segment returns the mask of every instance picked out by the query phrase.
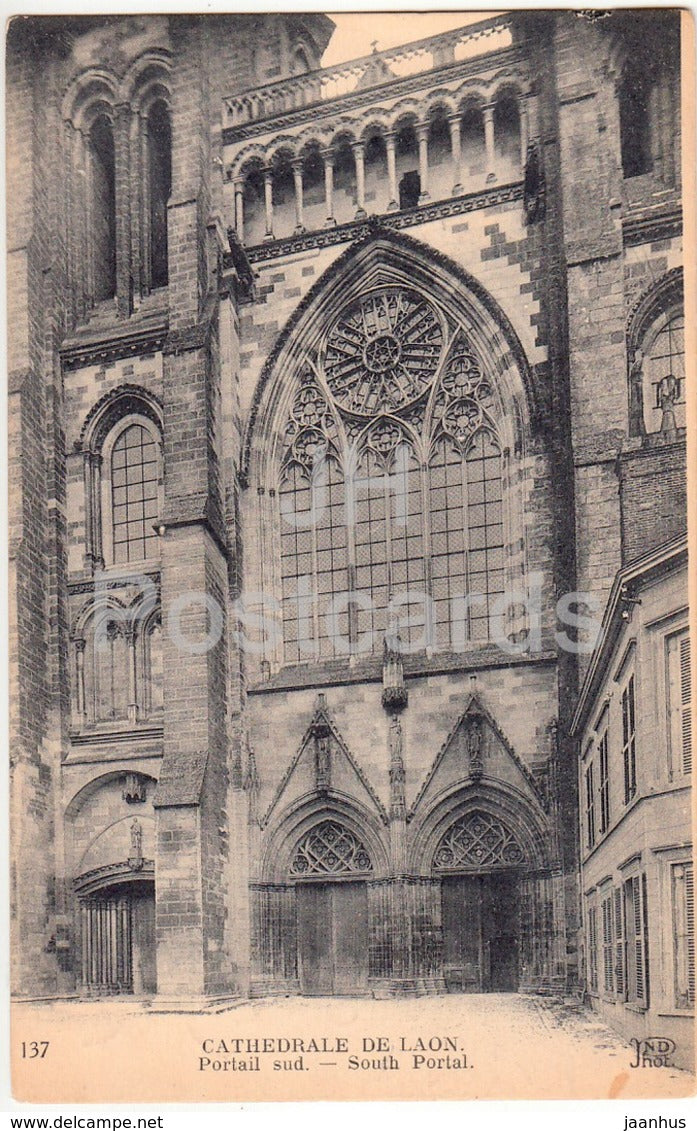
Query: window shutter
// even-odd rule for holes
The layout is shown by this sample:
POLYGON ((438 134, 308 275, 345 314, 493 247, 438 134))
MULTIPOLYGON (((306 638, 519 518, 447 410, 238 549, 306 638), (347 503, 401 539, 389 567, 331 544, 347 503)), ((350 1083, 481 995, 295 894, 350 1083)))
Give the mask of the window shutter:
POLYGON ((646 907, 646 883, 645 876, 634 876, 631 882, 634 937, 635 977, 635 997, 638 1002, 644 1005, 648 1005, 648 968, 645 925, 646 907))
POLYGON ((691 773, 692 763, 691 691, 690 639, 688 635, 684 635, 679 642, 680 689, 681 755, 681 765, 683 773, 691 773))
POLYGON ((613 929, 613 899, 611 895, 602 902, 603 934, 603 966, 604 990, 606 994, 612 994, 614 989, 613 970, 613 952, 614 948, 613 929))
POLYGON ((695 998, 695 957, 694 934, 694 887, 693 864, 685 865, 685 907, 687 934, 687 961, 688 983, 688 1005, 694 1008, 695 998))
POLYGON ((589 908, 588 927, 588 967, 589 985, 592 990, 597 990, 597 940, 596 907, 589 908))
POLYGON ((622 887, 618 887, 614 893, 615 963, 615 985, 617 997, 621 1000, 626 998, 625 981, 625 966, 626 962, 624 933, 624 904, 622 887))

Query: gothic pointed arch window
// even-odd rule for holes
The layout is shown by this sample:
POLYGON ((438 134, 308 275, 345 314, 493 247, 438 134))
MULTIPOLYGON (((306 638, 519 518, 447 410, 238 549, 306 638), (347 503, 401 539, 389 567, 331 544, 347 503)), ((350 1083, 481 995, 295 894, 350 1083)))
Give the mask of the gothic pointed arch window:
POLYGON ((335 597, 347 589, 347 530, 343 471, 338 457, 336 423, 328 403, 309 368, 304 374, 294 400, 285 431, 286 446, 279 486, 283 629, 286 662, 301 663, 340 652, 341 640, 348 640, 348 609, 331 607, 335 597))
POLYGON ((629 416, 629 434, 636 436, 659 433, 669 437, 686 425, 685 348, 685 321, 682 270, 672 270, 640 297, 633 311, 627 329, 629 416))
POLYGON ((643 392, 644 426, 647 433, 663 430, 671 431, 676 427, 685 425, 685 368, 684 315, 682 310, 673 310, 657 318, 646 337, 643 364, 643 392))
POLYGON ((381 654, 385 637, 398 638, 403 651, 462 650, 491 641, 505 588, 507 474, 501 434, 501 401, 471 335, 431 299, 408 285, 384 284, 348 301, 300 368, 285 419, 277 483, 280 527, 279 586, 282 607, 284 664, 381 654))
POLYGON ((504 539, 502 462, 494 415, 494 392, 464 334, 455 341, 442 376, 436 400, 434 444, 430 462, 429 490, 433 592, 437 628, 455 651, 463 647, 467 641, 489 640, 496 601, 504 592, 504 539))
POLYGON ((426 647, 425 574, 421 469, 413 445, 397 422, 384 416, 376 422, 363 437, 359 447, 352 494, 355 555, 356 633, 362 651, 374 651, 375 642, 396 634, 407 645, 419 642, 426 647))

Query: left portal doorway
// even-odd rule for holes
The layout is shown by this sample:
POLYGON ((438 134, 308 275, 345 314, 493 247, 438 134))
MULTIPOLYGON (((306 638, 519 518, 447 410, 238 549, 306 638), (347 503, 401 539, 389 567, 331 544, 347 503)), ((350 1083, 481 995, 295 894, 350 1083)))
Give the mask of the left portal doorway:
POLYGON ((80 924, 83 989, 92 994, 154 994, 156 989, 155 926, 155 891, 153 881, 143 880, 122 883, 105 888, 80 901, 80 924))
POLYGON ((300 882, 296 888, 299 972, 301 992, 307 996, 356 995, 366 994, 368 988, 368 903, 366 882, 357 881, 341 882, 300 882))

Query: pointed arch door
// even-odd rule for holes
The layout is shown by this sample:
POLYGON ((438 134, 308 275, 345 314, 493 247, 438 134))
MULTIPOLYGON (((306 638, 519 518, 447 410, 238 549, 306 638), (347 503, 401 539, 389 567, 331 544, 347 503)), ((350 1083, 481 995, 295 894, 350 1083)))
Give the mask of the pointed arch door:
POLYGON ((521 866, 526 863, 523 849, 512 831, 497 817, 487 812, 475 810, 456 820, 442 837, 434 854, 434 870, 441 875, 441 889, 443 944, 443 972, 446 988, 454 992, 513 992, 519 988, 521 953, 520 913, 521 907, 521 866))
POLYGON ((326 819, 311 828, 297 846, 291 862, 290 873, 296 884, 296 906, 298 949, 298 973, 301 992, 309 996, 358 995, 367 993, 369 941, 367 880, 373 870, 368 851, 358 837, 342 823, 333 819, 326 819))

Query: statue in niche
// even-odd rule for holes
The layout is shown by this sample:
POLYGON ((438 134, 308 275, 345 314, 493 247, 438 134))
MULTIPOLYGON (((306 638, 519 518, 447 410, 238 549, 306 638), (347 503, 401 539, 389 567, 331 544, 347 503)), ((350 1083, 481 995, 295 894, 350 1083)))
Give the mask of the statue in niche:
POLYGON ((122 794, 123 799, 129 804, 146 801, 146 795, 145 780, 135 773, 128 773, 125 778, 125 782, 122 794))
POLYGON ((141 824, 135 817, 130 827, 130 835, 131 847, 128 862, 132 870, 140 870, 143 865, 142 841, 143 832, 141 824))
POLYGON ((331 756, 329 731, 322 731, 316 735, 316 782, 318 790, 328 790, 330 783, 330 762, 331 756))
POLYGON ((408 705, 408 693, 404 681, 401 640, 397 634, 387 634, 383 642, 383 657, 382 674, 383 680, 382 703, 384 709, 391 714, 402 710, 408 705))
POLYGON ((466 746, 470 772, 472 778, 479 778, 483 771, 483 744, 482 721, 479 716, 475 716, 470 719, 467 732, 466 746))
POLYGON ((405 785, 405 772, 403 758, 403 734, 401 721, 396 713, 391 717, 389 735, 390 763, 389 775, 390 785, 390 813, 392 818, 403 820, 406 816, 405 785))
POLYGON ((399 718, 396 714, 392 716, 390 724, 390 746, 391 758, 392 762, 401 760, 402 754, 402 726, 399 718))
POLYGON ((658 400, 662 413, 662 417, 660 430, 662 434, 674 434, 676 430, 676 424, 674 407, 678 397, 678 381, 672 374, 668 374, 660 379, 658 386, 658 400))
POLYGON ((643 351, 637 347, 633 358, 629 364, 629 426, 631 435, 641 435, 645 429, 643 417, 643 351))

